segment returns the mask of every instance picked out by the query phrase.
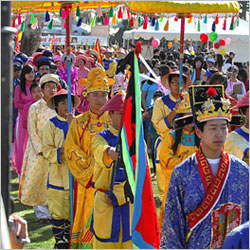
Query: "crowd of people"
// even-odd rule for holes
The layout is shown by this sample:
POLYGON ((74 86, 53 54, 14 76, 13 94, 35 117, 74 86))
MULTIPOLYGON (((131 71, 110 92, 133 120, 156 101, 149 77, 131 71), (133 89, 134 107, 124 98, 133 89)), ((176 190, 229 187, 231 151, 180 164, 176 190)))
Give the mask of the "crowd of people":
MULTIPOLYGON (((40 223, 51 223, 55 242, 54 248, 133 248, 131 230, 131 225, 133 210, 133 195, 127 196, 128 182, 123 162, 119 161, 119 165, 116 173, 113 192, 109 193, 113 163, 119 159, 116 146, 125 97, 130 75, 128 66, 118 73, 117 69, 129 52, 122 48, 101 48, 100 53, 94 49, 79 49, 71 52, 69 57, 59 49, 55 53, 41 46, 30 58, 22 53, 13 55, 13 85, 14 89, 12 170, 19 176, 19 199, 22 204, 34 207, 34 213, 40 223), (74 217, 71 229, 70 218, 69 169, 74 178, 74 217), (72 112, 68 112, 68 77, 67 64, 70 60, 72 112)), ((249 220, 249 169, 249 62, 240 64, 234 63, 235 54, 231 51, 223 56, 212 49, 198 52, 194 55, 185 55, 182 76, 179 67, 179 52, 174 50, 155 49, 153 57, 145 61, 139 60, 142 117, 144 126, 144 135, 148 155, 152 160, 152 179, 156 177, 161 208, 159 219, 159 227, 161 238, 160 248, 221 248, 227 236, 231 231, 249 220)), ((226 241, 230 248, 230 240, 226 241)))

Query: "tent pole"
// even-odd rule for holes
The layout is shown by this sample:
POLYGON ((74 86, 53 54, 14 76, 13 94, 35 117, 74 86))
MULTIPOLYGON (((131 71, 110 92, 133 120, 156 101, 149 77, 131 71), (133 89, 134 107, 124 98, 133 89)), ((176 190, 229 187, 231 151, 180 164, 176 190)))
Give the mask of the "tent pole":
POLYGON ((179 92, 183 91, 182 90, 183 85, 182 80, 183 68, 184 52, 184 40, 185 24, 185 17, 183 13, 181 16, 181 24, 180 41, 180 56, 179 61, 180 59, 179 64, 180 73, 179 82, 179 92))

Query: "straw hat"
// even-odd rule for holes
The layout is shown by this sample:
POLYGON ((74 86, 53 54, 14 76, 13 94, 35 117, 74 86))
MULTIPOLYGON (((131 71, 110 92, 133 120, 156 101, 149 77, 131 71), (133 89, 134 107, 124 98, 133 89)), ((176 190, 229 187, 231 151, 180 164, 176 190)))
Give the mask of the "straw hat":
POLYGON ((79 59, 80 61, 80 59, 85 61, 85 65, 86 63, 87 65, 88 59, 85 55, 81 54, 80 55, 79 54, 76 58, 77 63, 79 59))

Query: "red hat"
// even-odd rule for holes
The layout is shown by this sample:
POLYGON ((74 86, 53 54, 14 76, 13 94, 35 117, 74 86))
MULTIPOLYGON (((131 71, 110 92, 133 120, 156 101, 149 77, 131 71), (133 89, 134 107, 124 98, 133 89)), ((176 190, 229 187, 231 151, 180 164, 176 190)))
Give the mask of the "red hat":
POLYGON ((235 106, 237 108, 245 107, 249 106, 249 90, 238 102, 235 106))
POLYGON ((107 48, 104 52, 105 53, 113 53, 115 51, 111 48, 107 48))
MULTIPOLYGON (((67 91, 68 90, 62 89, 56 93, 51 97, 49 98, 47 102, 47 106, 52 109, 55 109, 54 102, 54 97, 62 95, 66 95, 68 94, 67 91)), ((71 98, 74 98, 74 108, 78 107, 80 105, 81 101, 79 97, 75 95, 71 94, 71 98)))
POLYGON ((36 67, 37 66, 37 62, 38 58, 42 56, 44 54, 41 52, 37 52, 32 55, 33 57, 33 63, 36 67))
POLYGON ((122 91, 118 93, 109 100, 101 109, 103 111, 122 111, 124 107, 125 95, 126 94, 122 91))
POLYGON ((88 61, 90 61, 92 64, 93 62, 93 66, 95 64, 95 60, 91 57, 87 57, 88 61))

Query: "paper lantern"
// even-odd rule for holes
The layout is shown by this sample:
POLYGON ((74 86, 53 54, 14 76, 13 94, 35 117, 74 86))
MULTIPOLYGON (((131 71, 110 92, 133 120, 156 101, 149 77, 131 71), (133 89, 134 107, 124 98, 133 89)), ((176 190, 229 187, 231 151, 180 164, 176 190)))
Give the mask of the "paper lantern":
POLYGON ((143 30, 144 28, 146 31, 147 27, 148 20, 147 15, 144 20, 143 26, 143 30))
POLYGON ((168 42, 168 48, 172 48, 173 44, 172 42, 168 42))
POLYGON ((208 35, 204 33, 203 32, 200 36, 200 39, 202 43, 207 43, 208 39, 208 35))
POLYGON ((231 43, 231 38, 226 38, 225 40, 225 44, 228 45, 231 43))
POLYGON ((217 40, 218 36, 219 35, 215 32, 211 32, 209 36, 209 39, 213 42, 217 40))
POLYGON ((225 40, 221 39, 219 42, 221 46, 225 46, 226 44, 225 40))
POLYGON ((215 24, 219 24, 219 20, 218 13, 215 20, 215 24))
POLYGON ((152 41, 152 45, 155 49, 156 48, 159 46, 159 40, 157 39, 153 39, 152 41))
POLYGON ((214 44, 214 48, 219 49, 220 48, 220 44, 217 42, 215 43, 214 44))

